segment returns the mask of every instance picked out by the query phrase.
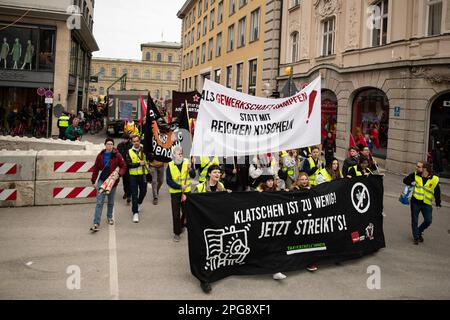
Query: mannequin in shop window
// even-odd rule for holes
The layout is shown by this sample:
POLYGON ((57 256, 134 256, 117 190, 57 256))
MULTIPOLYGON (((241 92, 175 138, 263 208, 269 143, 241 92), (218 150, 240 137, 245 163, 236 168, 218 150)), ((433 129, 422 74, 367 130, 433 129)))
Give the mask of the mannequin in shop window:
POLYGON ((16 38, 11 52, 10 55, 12 55, 12 59, 14 63, 13 68, 14 69, 18 69, 18 65, 22 54, 22 47, 20 43, 18 38, 16 38))
POLYGON ((24 59, 24 63, 21 68, 23 70, 28 63, 29 65, 29 69, 32 70, 32 61, 34 54, 34 47, 31 42, 31 40, 28 40, 28 45, 26 51, 25 57, 24 59))
POLYGON ((3 60, 3 68, 7 69, 7 56, 9 52, 10 48, 8 42, 7 43, 7 38, 3 38, 3 41, 0 53, 0 64, 1 66, 3 60))

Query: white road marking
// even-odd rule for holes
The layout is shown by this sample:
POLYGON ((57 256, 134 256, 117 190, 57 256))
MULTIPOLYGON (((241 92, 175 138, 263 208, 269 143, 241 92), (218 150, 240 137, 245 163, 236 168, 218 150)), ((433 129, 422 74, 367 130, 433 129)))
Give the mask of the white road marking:
MULTIPOLYGON (((119 300, 119 292, 118 275, 117 252, 116 240, 115 225, 109 225, 109 257, 110 279, 110 294, 113 300, 119 300)), ((113 217, 115 216, 113 211, 113 217)))

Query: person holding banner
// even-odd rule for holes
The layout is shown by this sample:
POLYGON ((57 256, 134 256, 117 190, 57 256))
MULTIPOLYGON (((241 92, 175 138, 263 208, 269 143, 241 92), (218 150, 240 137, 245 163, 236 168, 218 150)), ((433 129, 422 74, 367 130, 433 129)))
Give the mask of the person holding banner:
POLYGON ((342 171, 343 176, 347 176, 347 175, 349 168, 350 168, 358 164, 359 149, 355 146, 353 146, 348 149, 349 153, 349 157, 345 159, 343 164, 342 171))
MULTIPOLYGON (((106 195, 99 190, 103 183, 116 168, 119 168, 119 177, 123 176, 126 172, 126 165, 124 159, 116 148, 114 148, 114 140, 110 138, 107 138, 104 144, 106 148, 97 155, 92 174, 91 181, 97 190, 97 198, 93 224, 90 230, 94 232, 100 231, 99 230, 100 223, 104 202, 106 195)), ((110 225, 114 225, 113 211, 116 188, 119 183, 120 177, 115 182, 113 187, 108 194, 107 219, 110 225)))
POLYGON ((358 164, 352 167, 348 170, 347 177, 351 178, 361 176, 366 176, 366 177, 373 174, 369 167, 369 159, 363 156, 359 157, 358 164))
POLYGON ((338 159, 334 158, 333 157, 332 161, 327 164, 326 168, 320 170, 318 175, 316 179, 317 185, 335 180, 343 178, 341 170, 339 168, 339 164, 338 159))
POLYGON ((260 183, 260 178, 263 174, 274 175, 274 171, 275 161, 271 154, 262 154, 254 157, 251 165, 249 169, 249 174, 250 188, 254 191, 260 183))
POLYGON ((432 202, 434 197, 438 210, 441 206, 441 193, 439 183, 439 177, 433 174, 431 164, 420 161, 417 164, 417 170, 408 176, 403 181, 403 183, 409 186, 414 186, 413 193, 411 200, 411 222, 413 238, 413 242, 416 246, 420 242, 424 242, 423 233, 432 223, 432 202), (419 214, 421 211, 425 221, 418 227, 419 214))
MULTIPOLYGON (((310 182, 311 180, 308 174, 304 172, 300 172, 299 175, 298 179, 294 185, 293 191, 305 190, 310 190, 311 188, 310 182)), ((318 266, 315 264, 311 264, 306 267, 306 269, 311 272, 314 272, 318 270, 318 266)))
POLYGON ((367 157, 365 158, 369 159, 369 169, 374 173, 379 171, 378 165, 377 164, 373 157, 371 152, 368 146, 363 147, 361 148, 360 155, 363 157, 367 157))
POLYGON ((178 146, 173 149, 172 160, 167 167, 166 172, 166 182, 169 187, 169 192, 171 196, 172 219, 173 223, 173 241, 179 242, 181 238, 181 234, 185 224, 186 219, 185 212, 184 203, 186 199, 186 193, 191 193, 191 183, 190 179, 196 177, 195 169, 192 164, 190 164, 188 159, 183 158, 183 150, 181 146, 178 146))
POLYGON ((311 156, 305 161, 303 166, 302 171, 308 174, 309 178, 311 188, 312 187, 316 186, 316 179, 317 175, 322 168, 323 166, 322 162, 320 159, 321 152, 319 146, 315 146, 311 148, 311 156))
POLYGON ((212 164, 219 165, 219 160, 217 156, 211 159, 211 158, 206 156, 202 156, 200 157, 199 176, 199 183, 202 183, 206 181, 207 173, 209 166, 214 165, 212 164))
POLYGON ((141 212, 140 207, 144 200, 147 193, 147 184, 146 175, 149 173, 148 168, 148 164, 146 156, 140 143, 140 136, 132 136, 132 142, 133 146, 128 152, 126 159, 129 170, 130 178, 131 193, 132 197, 132 206, 133 222, 138 224, 139 220, 139 215, 141 212))

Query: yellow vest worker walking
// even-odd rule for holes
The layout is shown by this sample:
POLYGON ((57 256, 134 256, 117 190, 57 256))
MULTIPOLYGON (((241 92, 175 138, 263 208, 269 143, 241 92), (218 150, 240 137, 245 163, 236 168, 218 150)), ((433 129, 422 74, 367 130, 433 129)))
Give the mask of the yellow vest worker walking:
POLYGON ((64 112, 58 119, 57 125, 59 129, 59 139, 64 139, 65 141, 65 132, 66 130, 69 126, 70 117, 66 114, 64 112))
POLYGON ((128 152, 127 157, 127 167, 129 168, 130 180, 130 186, 132 198, 132 206, 133 222, 138 223, 139 221, 139 216, 141 212, 141 206, 144 200, 147 193, 147 184, 146 175, 149 173, 148 168, 148 163, 145 154, 141 145, 140 144, 140 136, 133 136, 132 141, 133 146, 128 152))
POLYGON ((434 198, 438 209, 441 207, 441 193, 439 183, 439 177, 432 175, 432 165, 421 161, 417 163, 416 171, 404 179, 403 183, 410 186, 414 186, 414 188, 411 200, 411 221, 413 238, 413 242, 416 246, 420 242, 424 242, 423 233, 432 223, 432 202, 434 198), (425 221, 418 227, 419 214, 421 211, 425 221))
POLYGON ((195 178, 195 168, 190 164, 188 159, 183 158, 183 150, 180 146, 174 148, 172 156, 172 160, 167 167, 166 172, 166 180, 171 197, 171 201, 173 222, 173 231, 174 235, 173 239, 175 242, 179 242, 181 238, 180 236, 185 225, 186 215, 185 217, 184 203, 186 199, 186 193, 191 193, 191 178, 195 178), (180 210, 181 212, 181 219, 180 216, 180 210))

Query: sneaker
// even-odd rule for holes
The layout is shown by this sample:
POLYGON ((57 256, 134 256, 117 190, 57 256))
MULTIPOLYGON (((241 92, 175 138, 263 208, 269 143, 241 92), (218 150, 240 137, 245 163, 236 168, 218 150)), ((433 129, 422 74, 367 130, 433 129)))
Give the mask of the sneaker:
POLYGON ((206 282, 201 282, 200 287, 201 285, 201 290, 202 288, 203 292, 207 294, 211 292, 212 289, 210 284, 206 282))
POLYGON ((108 219, 108 224, 110 225, 114 225, 114 219, 110 218, 112 219, 108 219))
POLYGON ((174 235, 173 238, 174 243, 175 242, 179 242, 181 238, 180 235, 174 235))
POLYGON ((311 272, 314 272, 318 270, 318 269, 317 265, 313 264, 312 264, 308 266, 307 267, 306 269, 311 272))
POLYGON ((420 242, 424 242, 424 239, 421 234, 418 238, 419 243, 420 242))
POLYGON ((153 199, 153 204, 156 205, 158 204, 158 199, 156 198, 153 199))
POLYGON ((129 197, 127 197, 127 204, 130 204, 131 202, 131 198, 129 197))
POLYGON ((279 272, 275 274, 273 274, 273 279, 276 280, 282 280, 287 278, 287 276, 280 272, 279 272))
POLYGON ((139 221, 139 214, 138 213, 134 213, 133 216, 133 221, 134 223, 138 223, 139 221))
POLYGON ((95 232, 99 231, 99 225, 98 224, 94 224, 90 229, 91 231, 95 232))
POLYGON ((418 245, 419 243, 419 239, 414 239, 413 243, 415 244, 413 245, 418 245))

